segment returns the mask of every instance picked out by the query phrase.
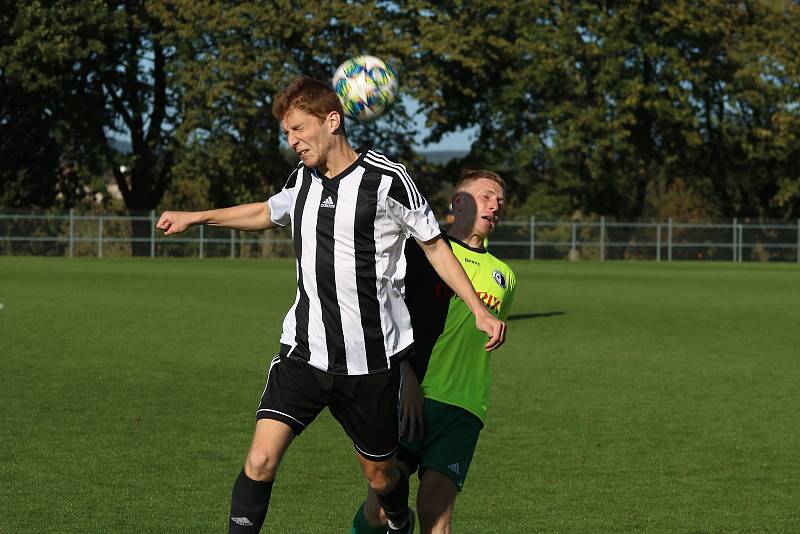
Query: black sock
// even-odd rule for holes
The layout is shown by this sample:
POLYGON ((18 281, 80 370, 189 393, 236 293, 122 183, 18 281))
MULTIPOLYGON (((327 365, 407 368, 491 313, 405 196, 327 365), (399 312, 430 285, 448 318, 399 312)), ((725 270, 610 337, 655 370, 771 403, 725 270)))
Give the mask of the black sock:
POLYGON ((273 481, 262 482, 250 479, 242 470, 237 478, 232 491, 231 510, 229 518, 229 534, 251 534, 259 532, 266 516, 268 506, 273 485, 273 481))
POLYGON ((409 489, 409 480, 400 472, 400 478, 394 488, 390 491, 384 494, 377 494, 378 500, 386 515, 390 522, 397 527, 403 527, 408 519, 409 509, 408 505, 409 489))

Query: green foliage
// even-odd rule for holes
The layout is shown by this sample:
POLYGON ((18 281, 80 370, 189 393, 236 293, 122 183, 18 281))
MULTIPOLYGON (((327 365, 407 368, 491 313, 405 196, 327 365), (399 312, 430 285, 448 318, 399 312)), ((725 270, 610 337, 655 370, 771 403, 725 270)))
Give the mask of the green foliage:
MULTIPOLYGON (((176 135, 185 149, 176 172, 190 175, 205 174, 212 184, 211 196, 216 204, 243 202, 259 198, 281 186, 294 164, 293 158, 287 158, 280 152, 281 136, 279 125, 271 113, 272 97, 298 73, 326 80, 342 60, 366 50, 392 60, 393 47, 386 43, 388 23, 386 8, 370 1, 355 9, 349 1, 333 1, 310 4, 287 2, 245 2, 222 10, 217 2, 176 1, 164 6, 164 15, 181 38, 176 57, 178 74, 185 88, 183 122, 176 135)), ((410 121, 401 102, 378 123, 348 124, 349 132, 355 145, 372 144, 412 160, 410 121)))
POLYGON ((46 207, 60 204, 69 207, 80 201, 87 195, 85 177, 96 173, 95 160, 88 158, 85 165, 75 165, 70 156, 83 150, 82 144, 73 139, 70 126, 61 113, 64 109, 64 92, 71 90, 63 73, 66 51, 71 45, 55 33, 55 28, 63 28, 69 36, 77 33, 74 23, 75 13, 66 8, 60 21, 49 18, 40 3, 28 3, 4 1, 0 13, 0 159, 0 205, 19 208, 35 206, 46 207))
MULTIPOLYGON (((42 189, 51 191, 57 161, 68 161, 73 168, 90 168, 97 174, 110 169, 129 209, 139 211, 156 207, 173 180, 198 180, 210 182, 208 200, 217 205, 250 201, 280 186, 292 165, 282 156, 278 124, 270 113, 272 95, 299 72, 326 80, 337 64, 349 55, 362 52, 368 43, 379 42, 386 28, 373 26, 385 8, 371 2, 356 10, 343 1, 304 6, 289 2, 249 2, 227 5, 216 2, 173 1, 158 3, 83 0, 78 2, 14 3, 4 15, 6 26, 1 52, 3 81, 21 92, 4 105, 4 115, 38 97, 40 113, 65 129, 65 135, 57 139, 46 121, 36 120, 32 131, 50 141, 54 154, 45 170, 25 164, 6 170, 12 178, 21 172, 41 174, 42 189), (125 138, 133 149, 130 155, 113 149, 113 140, 125 138), (126 174, 118 169, 123 163, 130 169, 126 174), (340 17, 345 10, 353 16, 340 17)), ((379 125, 356 125, 352 129, 356 142, 374 138, 401 155, 411 155, 408 117, 400 104, 379 125)), ((11 132, 25 125, 4 118, 2 126, 11 132)), ((26 204, 32 195, 16 192, 17 203, 26 204)), ((53 200, 42 193, 36 201, 46 204, 53 200)), ((4 153, 14 153, 16 147, 4 147, 4 153)), ((373 46, 373 54, 388 52, 373 46)))
POLYGON ((401 101, 379 122, 348 125, 354 144, 375 146, 405 161, 437 203, 461 166, 494 168, 507 178, 510 210, 567 217, 577 212, 632 218, 654 215, 660 196, 680 179, 711 215, 794 220, 800 213, 800 39, 793 29, 800 12, 796 1, 587 2, 533 0, 522 3, 404 0, 398 2, 331 0, 313 3, 284 0, 246 2, 99 0, 28 2, 4 0, 0 33, 0 148, 3 160, 0 200, 4 205, 76 205, 92 195, 87 179, 110 171, 131 211, 157 207, 173 184, 198 180, 209 204, 219 206, 259 199, 280 187, 293 162, 282 154, 280 130, 270 111, 274 93, 299 73, 327 80, 338 64, 350 55, 368 52, 389 60, 399 71, 402 90, 420 103, 432 142, 455 130, 477 127, 479 136, 467 158, 448 167, 427 165, 413 150, 414 125, 401 101), (125 155, 112 146, 118 137, 127 140, 133 151, 125 155), (80 180, 63 172, 64 164, 80 171, 80 180))
POLYGON ((424 14, 415 23, 420 30, 420 74, 431 83, 417 91, 437 136, 458 126, 477 125, 481 131, 472 156, 482 165, 504 170, 512 178, 512 202, 536 206, 540 202, 525 200, 532 194, 545 199, 562 198, 552 206, 564 216, 576 210, 636 218, 647 214, 648 190, 668 188, 677 178, 687 181, 711 208, 722 215, 785 218, 797 216, 800 200, 797 194, 800 122, 798 42, 793 27, 800 10, 794 2, 590 2, 525 2, 506 9, 501 3, 422 2, 409 0, 408 5, 424 14))

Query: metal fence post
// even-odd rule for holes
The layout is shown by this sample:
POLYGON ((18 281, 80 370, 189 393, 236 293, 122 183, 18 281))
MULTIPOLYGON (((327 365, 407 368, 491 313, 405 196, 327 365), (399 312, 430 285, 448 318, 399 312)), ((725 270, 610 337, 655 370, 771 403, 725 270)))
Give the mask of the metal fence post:
POLYGON ((739 223, 738 228, 738 263, 742 263, 743 259, 743 225, 739 223))
POLYGON ((668 220, 668 261, 671 262, 672 260, 672 245, 673 233, 672 220, 671 216, 668 220))
POLYGON ((732 260, 735 264, 737 261, 737 218, 735 217, 733 218, 732 229, 732 260))
POLYGON ((572 226, 571 250, 572 250, 574 255, 576 248, 576 222, 573 221, 572 226))
POLYGON ((199 227, 199 258, 203 258, 204 256, 204 225, 201 224, 199 227))
POLYGON ((656 254, 656 258, 657 262, 661 262, 661 225, 662 224, 658 223, 656 224, 657 249, 656 254))
POLYGON ((103 218, 101 215, 98 219, 98 258, 103 258, 103 218))
POLYGON ((153 209, 150 212, 150 257, 153 258, 155 257, 155 213, 153 209))
POLYGON ((69 257, 72 258, 74 253, 74 209, 70 209, 69 214, 69 257))
POLYGON ((601 216, 600 225, 601 225, 600 230, 600 260, 604 262, 605 252, 605 221, 604 216, 601 216))
POLYGON ((232 228, 230 231, 230 257, 233 258, 235 257, 235 232, 232 228))
MULTIPOLYGON (((529 257, 530 261, 535 259, 535 216, 531 216, 529 222, 530 227, 529 232, 530 250, 529 257)), ((800 219, 798 222, 798 243, 800 243, 800 219)), ((799 246, 798 255, 798 262, 800 262, 800 248, 799 246)))

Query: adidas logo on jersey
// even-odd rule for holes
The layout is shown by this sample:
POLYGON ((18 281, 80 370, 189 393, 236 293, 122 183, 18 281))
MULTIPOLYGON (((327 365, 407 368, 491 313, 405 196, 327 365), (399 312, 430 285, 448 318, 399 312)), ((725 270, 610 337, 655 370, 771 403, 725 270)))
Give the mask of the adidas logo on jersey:
POLYGON ((456 463, 449 465, 448 468, 449 469, 455 473, 460 475, 460 467, 458 463, 456 463))
POLYGON ((252 522, 246 517, 231 517, 231 521, 236 524, 240 526, 254 526, 252 522))
POLYGON ((331 196, 328 196, 325 200, 321 202, 320 207, 329 208, 335 208, 336 206, 331 196))

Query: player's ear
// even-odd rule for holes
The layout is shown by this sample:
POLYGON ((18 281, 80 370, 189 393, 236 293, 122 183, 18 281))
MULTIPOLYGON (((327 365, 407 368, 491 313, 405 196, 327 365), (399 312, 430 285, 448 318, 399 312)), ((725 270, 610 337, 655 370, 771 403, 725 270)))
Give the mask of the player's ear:
POLYGON ((462 194, 459 190, 459 192, 454 193, 451 203, 453 213, 463 210, 462 194))
POLYGON ((330 111, 325 120, 325 123, 328 129, 331 134, 336 133, 339 129, 341 125, 341 117, 339 113, 335 111, 330 111))

